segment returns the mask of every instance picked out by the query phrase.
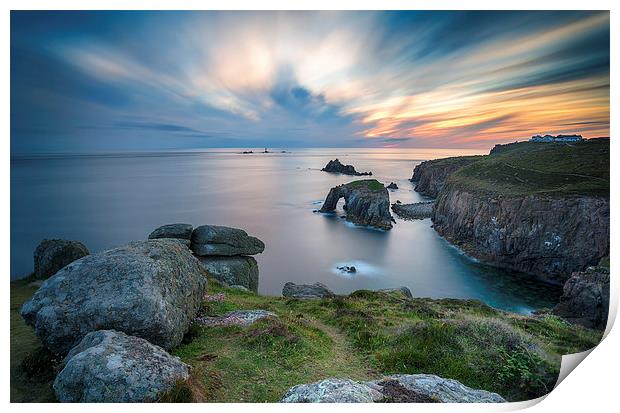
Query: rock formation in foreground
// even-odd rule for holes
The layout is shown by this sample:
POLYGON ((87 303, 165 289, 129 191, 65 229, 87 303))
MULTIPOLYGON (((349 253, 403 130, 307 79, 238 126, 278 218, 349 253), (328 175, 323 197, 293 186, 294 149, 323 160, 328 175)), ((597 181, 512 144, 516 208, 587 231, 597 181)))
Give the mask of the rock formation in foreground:
POLYGON ((143 338, 166 349, 171 348, 179 344, 198 310, 207 286, 206 272, 189 250, 176 242, 165 240, 150 240, 137 242, 84 257, 70 264, 45 281, 41 287, 21 309, 21 314, 28 325, 32 326, 44 345, 55 353, 66 354, 89 332, 102 329, 112 329, 143 338))
POLYGON ((482 390, 472 389, 455 380, 442 378, 436 375, 422 374, 412 375, 392 375, 376 381, 358 382, 348 379, 330 378, 314 383, 297 385, 288 390, 280 402, 287 403, 356 403, 393 402, 426 403, 430 402, 451 403, 502 403, 506 401, 498 394, 482 390))
POLYGON ((575 272, 565 283, 560 301, 553 310, 553 314, 557 315, 572 323, 578 324, 588 328, 605 329, 607 322, 609 312, 610 292, 610 274, 609 269, 599 265, 595 267, 590 267, 582 272, 575 272))
POLYGON ((281 294, 285 297, 304 299, 324 298, 333 297, 335 294, 328 287, 321 283, 316 283, 311 285, 305 284, 296 284, 292 282, 287 282, 284 286, 281 294))
POLYGON ((211 276, 229 286, 241 286, 246 288, 251 291, 258 292, 259 272, 257 261, 253 257, 247 256, 206 256, 204 257, 198 257, 201 263, 211 276))
POLYGON ((391 205, 392 210, 400 217, 404 219, 422 219, 431 218, 433 214, 434 200, 429 202, 421 202, 409 204, 395 203, 391 205))
POLYGON ((347 175, 360 176, 368 176, 372 175, 372 172, 357 172, 354 167, 355 166, 349 165, 344 165, 337 159, 334 160, 330 160, 325 167, 320 170, 332 173, 338 173, 347 175))
POLYGON ((345 198, 345 203, 344 208, 346 212, 346 219, 358 225, 368 225, 383 229, 391 229, 393 219, 390 213, 389 192, 379 181, 372 179, 367 180, 360 180, 337 186, 331 189, 323 205, 319 211, 324 213, 334 211, 340 198, 345 198))
POLYGON ((191 237, 193 230, 193 226, 190 224, 167 224, 159 227, 149 234, 148 239, 175 239, 182 240, 189 248, 191 244, 191 237))
POLYGON ((199 258, 202 265, 214 278, 228 285, 235 285, 244 287, 254 292, 258 291, 259 270, 256 260, 248 255, 263 253, 265 247, 264 243, 256 237, 250 236, 242 229, 211 225, 204 225, 196 228, 192 234, 191 248, 199 258))
POLYGON ((65 359, 63 368, 55 379, 53 387, 59 402, 80 402, 91 403, 100 402, 111 403, 150 402, 157 401, 162 394, 173 387, 177 381, 189 379, 189 366, 169 354, 160 347, 154 345, 143 339, 112 330, 100 330, 86 335, 77 346, 72 349, 65 359))
POLYGON ((64 267, 72 262, 85 256, 89 255, 89 251, 85 245, 77 241, 58 239, 45 239, 36 247, 34 254, 34 275, 38 278, 46 278, 51 276, 64 267))
POLYGON ((481 156, 466 156, 462 157, 447 158, 425 161, 417 165, 414 169, 411 181, 416 183, 415 191, 430 197, 436 198, 444 186, 449 176, 463 167, 471 164, 479 160, 481 156))
POLYGON ((213 225, 205 225, 197 227, 193 232, 191 239, 191 248, 197 256, 221 256, 254 255, 264 252, 265 245, 262 241, 255 237, 248 235, 244 230, 235 228, 213 225))

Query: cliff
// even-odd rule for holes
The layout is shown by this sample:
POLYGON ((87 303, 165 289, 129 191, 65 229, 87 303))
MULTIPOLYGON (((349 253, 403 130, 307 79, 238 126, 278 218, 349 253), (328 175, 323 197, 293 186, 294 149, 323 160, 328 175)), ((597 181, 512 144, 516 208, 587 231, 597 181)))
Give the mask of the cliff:
POLYGON ((381 183, 376 180, 371 179, 369 180, 360 180, 337 186, 331 189, 320 211, 325 213, 334 211, 339 200, 344 197, 345 201, 344 208, 346 212, 347 220, 359 225, 368 225, 383 229, 392 229, 392 217, 390 213, 389 195, 388 191, 381 183))
POLYGON ((422 193, 424 195, 435 198, 444 186, 449 176, 463 167, 472 163, 480 159, 480 156, 467 156, 463 157, 456 157, 425 161, 421 163, 414 168, 413 174, 410 180, 416 184, 415 191, 422 193))
POLYGON ((482 261, 540 276, 556 282, 565 282, 573 271, 580 271, 599 262, 601 258, 609 254, 610 233, 609 220, 609 140, 566 145, 562 144, 514 144, 511 149, 483 157, 449 175, 436 200, 433 220, 436 231, 482 261))

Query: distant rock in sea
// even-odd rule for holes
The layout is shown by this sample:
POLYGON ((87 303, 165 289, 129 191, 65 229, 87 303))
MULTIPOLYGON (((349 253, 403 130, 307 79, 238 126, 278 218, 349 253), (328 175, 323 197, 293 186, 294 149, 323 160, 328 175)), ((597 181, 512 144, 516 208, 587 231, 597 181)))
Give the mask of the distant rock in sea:
POLYGON ((392 182, 386 187, 389 189, 395 190, 399 188, 398 187, 396 183, 392 182))
POLYGON ((372 226, 383 229, 391 229, 393 219, 390 213, 389 194, 387 189, 379 181, 372 179, 349 182, 350 183, 337 186, 331 189, 320 211, 321 212, 333 212, 340 198, 344 197, 345 201, 346 219, 358 225, 365 225, 372 226))
POLYGON ((397 202, 391 205, 391 209, 400 217, 406 219, 424 219, 432 217, 433 211, 434 201, 430 201, 428 202, 423 202, 408 204, 404 204, 397 202))
POLYGON ((372 172, 357 172, 354 167, 355 166, 349 165, 344 165, 337 159, 333 160, 330 160, 325 167, 320 170, 332 173, 338 173, 347 175, 360 176, 368 176, 372 175, 372 172))

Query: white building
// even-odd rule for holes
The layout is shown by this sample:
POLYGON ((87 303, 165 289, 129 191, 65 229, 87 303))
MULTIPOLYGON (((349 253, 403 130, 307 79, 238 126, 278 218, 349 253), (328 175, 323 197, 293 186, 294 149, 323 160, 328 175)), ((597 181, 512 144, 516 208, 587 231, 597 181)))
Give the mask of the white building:
POLYGON ((583 140, 582 135, 556 135, 558 136, 546 135, 542 136, 540 135, 536 135, 531 137, 530 142, 575 142, 583 140))

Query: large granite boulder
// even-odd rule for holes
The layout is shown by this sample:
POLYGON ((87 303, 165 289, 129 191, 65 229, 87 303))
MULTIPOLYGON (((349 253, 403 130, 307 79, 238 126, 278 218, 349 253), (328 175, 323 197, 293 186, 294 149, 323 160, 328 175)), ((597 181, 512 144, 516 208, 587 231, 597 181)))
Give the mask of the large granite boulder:
POLYGON ((381 183, 373 179, 355 181, 334 187, 330 190, 324 203, 319 212, 325 213, 334 211, 340 198, 345 198, 345 203, 344 208, 346 212, 346 219, 354 224, 373 226, 382 229, 391 229, 393 219, 390 213, 389 192, 381 183))
POLYGON ((166 239, 166 238, 183 240, 185 244, 189 247, 191 243, 191 237, 193 230, 193 226, 190 224, 167 224, 159 227, 149 234, 148 238, 151 239, 166 239))
POLYGON ((372 175, 372 172, 357 172, 354 167, 355 166, 349 165, 344 165, 337 159, 333 160, 330 160, 325 167, 320 170, 323 171, 333 173, 339 173, 341 174, 357 176, 372 175))
POLYGON ((56 273, 56 272, 72 262, 89 254, 89 250, 80 242, 71 240, 55 239, 45 239, 36 247, 34 254, 34 273, 37 278, 46 278, 56 273))
POLYGON ((426 374, 417 374, 413 375, 392 375, 379 380, 364 382, 358 382, 348 379, 330 378, 315 383, 298 385, 289 389, 280 401, 287 403, 361 403, 384 402, 432 403, 436 402, 447 403, 502 403, 506 401, 498 394, 482 390, 472 389, 455 380, 445 379, 438 376, 426 374))
POLYGON ((100 330, 86 335, 77 346, 72 349, 65 359, 63 368, 54 381, 53 387, 59 402, 115 402, 156 402, 160 396, 175 385, 176 381, 189 379, 189 366, 169 354, 160 347, 154 345, 143 339, 112 330, 100 330))
POLYGON ((252 291, 257 292, 258 288, 259 273, 257 261, 253 257, 245 256, 221 257, 223 256, 204 256, 199 259, 204 268, 216 279, 231 286, 242 286, 252 291))
POLYGON ((473 389, 464 385, 458 381, 450 379, 446 379, 432 374, 415 374, 411 375, 401 374, 389 376, 379 381, 366 382, 366 384, 377 389, 386 396, 386 391, 395 384, 414 394, 444 403, 502 403, 506 401, 498 394, 482 390, 473 389))
POLYGON ((383 397, 381 393, 365 384, 356 382, 349 379, 330 378, 314 383, 297 385, 289 389, 281 400, 282 403, 370 403, 382 400, 383 397))
POLYGON ((281 294, 285 297, 304 299, 327 298, 332 297, 336 294, 328 288, 328 287, 321 283, 316 283, 311 285, 303 284, 296 284, 292 282, 287 282, 284 286, 281 294))
POLYGON ((102 329, 113 329, 144 338, 167 349, 174 347, 179 344, 198 310, 207 286, 206 272, 188 249, 175 242, 166 240, 150 240, 132 243, 85 257, 70 264, 45 281, 38 291, 21 309, 22 316, 49 349, 56 353, 65 354, 89 332, 102 329))
POLYGON ((224 256, 247 255, 254 255, 264 252, 265 245, 262 241, 255 237, 248 235, 244 230, 230 227, 211 225, 205 225, 197 227, 193 232, 191 239, 191 248, 197 256, 224 256))
POLYGON ((570 322, 584 326, 588 328, 605 329, 607 322, 609 311, 610 289, 610 274, 609 269, 601 266, 589 267, 586 271, 573 273, 571 277, 565 283, 560 301, 553 310, 553 314, 560 316, 570 322))

